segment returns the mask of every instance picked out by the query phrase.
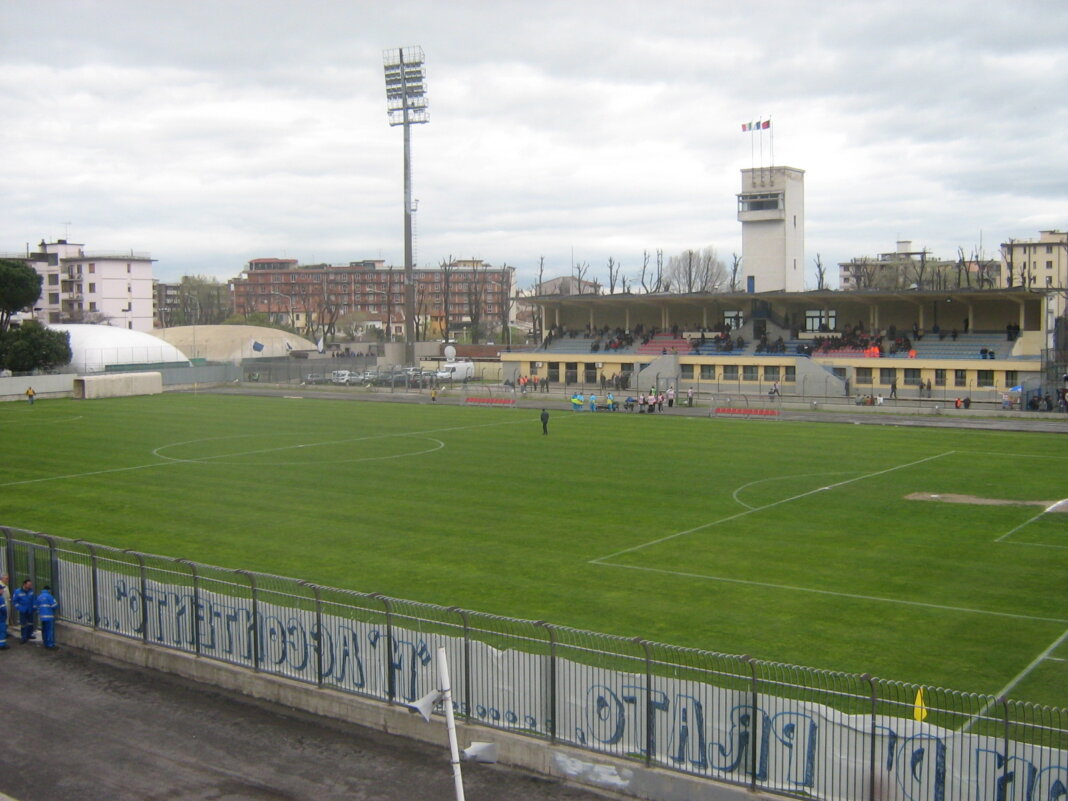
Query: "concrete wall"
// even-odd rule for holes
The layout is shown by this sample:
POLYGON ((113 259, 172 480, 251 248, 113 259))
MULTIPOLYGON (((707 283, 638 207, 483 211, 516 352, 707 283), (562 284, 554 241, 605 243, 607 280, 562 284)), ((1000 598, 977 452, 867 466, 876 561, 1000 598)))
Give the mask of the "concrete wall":
MULTIPOLYGON (((223 689, 308 712, 439 745, 442 749, 442 770, 447 770, 447 733, 442 716, 437 716, 429 724, 406 708, 255 672, 219 662, 70 624, 60 624, 57 636, 60 643, 142 667, 174 674, 223 689)), ((498 762, 629 798, 651 801, 737 801, 772 798, 739 787, 645 766, 642 762, 613 758, 528 737, 457 721, 457 733, 461 750, 475 740, 498 744, 498 762)), ((485 769, 469 763, 465 771, 485 769)))
POLYGON ((161 372, 140 372, 78 377, 73 380, 73 398, 78 399, 89 399, 163 394, 163 382, 161 372))
POLYGON ((67 374, 26 376, 22 377, 0 377, 0 401, 25 401, 25 393, 28 387, 34 387, 38 399, 50 397, 65 397, 70 395, 72 391, 74 374, 67 374))

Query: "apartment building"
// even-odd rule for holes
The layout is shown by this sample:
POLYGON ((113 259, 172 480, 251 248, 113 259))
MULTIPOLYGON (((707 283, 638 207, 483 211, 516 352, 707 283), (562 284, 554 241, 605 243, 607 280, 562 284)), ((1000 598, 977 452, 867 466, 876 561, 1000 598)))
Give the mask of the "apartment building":
MULTIPOLYGON (((380 325, 393 336, 404 336, 404 268, 385 265, 383 260, 361 260, 342 265, 298 265, 295 260, 269 259, 251 260, 238 278, 230 281, 235 314, 264 313, 274 322, 287 324, 301 330, 331 330, 341 318, 352 313, 361 313, 370 323, 380 325)), ((416 329, 417 339, 444 338, 446 325, 451 333, 475 325, 488 332, 515 322, 514 293, 514 267, 491 267, 480 259, 455 260, 442 268, 414 269, 416 329)))
POLYGON ((147 253, 127 252, 87 252, 84 245, 60 239, 52 243, 40 242, 37 251, 26 255, 25 260, 43 277, 42 295, 34 309, 34 317, 43 323, 99 323, 144 332, 152 332, 154 300, 152 266, 154 260, 147 253))

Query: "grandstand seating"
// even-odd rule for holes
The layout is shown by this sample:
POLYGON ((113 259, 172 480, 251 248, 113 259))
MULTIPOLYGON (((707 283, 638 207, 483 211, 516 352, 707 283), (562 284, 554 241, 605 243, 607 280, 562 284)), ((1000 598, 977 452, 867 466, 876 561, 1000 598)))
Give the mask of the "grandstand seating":
POLYGON ((670 353, 673 348, 680 354, 690 354, 692 349, 690 340, 669 334, 657 334, 652 337, 649 342, 637 346, 635 353, 646 355, 661 354, 665 349, 670 353))

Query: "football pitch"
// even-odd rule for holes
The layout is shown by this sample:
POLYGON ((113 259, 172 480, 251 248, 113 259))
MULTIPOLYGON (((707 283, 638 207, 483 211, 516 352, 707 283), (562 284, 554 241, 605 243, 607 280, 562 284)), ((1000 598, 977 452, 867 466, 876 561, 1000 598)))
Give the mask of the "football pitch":
POLYGON ((539 410, 309 399, 176 394, 89 402, 61 400, 0 405, 0 524, 212 564, 302 578, 313 583, 802 665, 1068 707, 1068 500, 1068 440, 1060 435, 965 430, 551 411, 550 435, 542 436, 539 410))

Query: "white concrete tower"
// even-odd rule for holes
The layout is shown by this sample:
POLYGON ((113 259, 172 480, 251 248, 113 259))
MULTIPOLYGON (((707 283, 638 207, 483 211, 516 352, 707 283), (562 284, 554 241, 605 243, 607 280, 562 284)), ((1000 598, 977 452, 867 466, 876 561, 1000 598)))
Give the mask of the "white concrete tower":
POLYGON ((746 278, 747 291, 758 292, 781 290, 799 292, 805 290, 804 235, 804 170, 782 166, 742 169, 742 187, 738 197, 738 218, 742 225, 743 272, 746 278))

